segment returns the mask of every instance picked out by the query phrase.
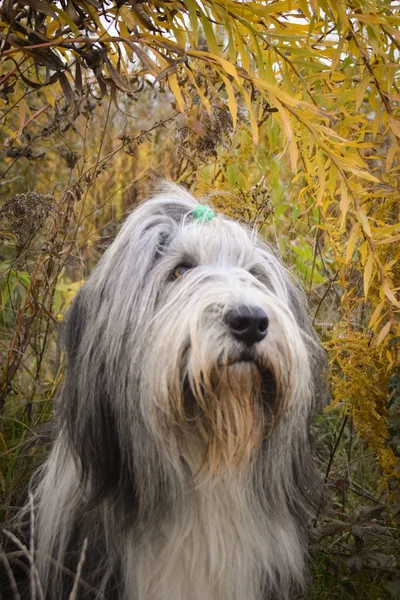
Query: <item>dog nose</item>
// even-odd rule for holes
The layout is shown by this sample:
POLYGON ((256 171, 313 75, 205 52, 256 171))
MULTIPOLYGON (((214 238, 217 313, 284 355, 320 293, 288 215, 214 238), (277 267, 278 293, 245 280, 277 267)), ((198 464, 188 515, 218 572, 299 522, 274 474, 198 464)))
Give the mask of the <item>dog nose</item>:
POLYGON ((267 333, 269 321, 267 315, 261 308, 254 306, 238 305, 227 312, 224 316, 224 320, 232 335, 238 340, 250 346, 264 339, 267 333))

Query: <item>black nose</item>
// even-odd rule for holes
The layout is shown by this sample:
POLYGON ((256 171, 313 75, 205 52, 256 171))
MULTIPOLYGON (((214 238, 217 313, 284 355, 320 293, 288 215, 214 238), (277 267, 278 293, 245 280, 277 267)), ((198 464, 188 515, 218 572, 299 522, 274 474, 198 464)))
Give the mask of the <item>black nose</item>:
POLYGON ((239 305, 230 309, 224 316, 224 320, 233 336, 238 340, 250 346, 260 341, 266 336, 269 322, 267 315, 261 308, 254 306, 239 305))

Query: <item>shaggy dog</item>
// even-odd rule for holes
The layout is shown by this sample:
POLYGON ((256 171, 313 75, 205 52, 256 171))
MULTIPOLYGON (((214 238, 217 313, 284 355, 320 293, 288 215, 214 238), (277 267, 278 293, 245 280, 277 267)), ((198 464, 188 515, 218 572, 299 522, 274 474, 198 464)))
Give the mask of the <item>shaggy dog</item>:
POLYGON ((308 522, 317 480, 310 438, 310 419, 324 396, 325 357, 310 322, 301 294, 273 252, 250 230, 200 204, 181 188, 171 186, 133 211, 76 298, 66 320, 65 342, 68 361, 66 379, 58 405, 57 437, 52 452, 39 475, 25 513, 30 517, 30 598, 102 598, 124 600, 254 600, 287 599, 304 588, 308 522))

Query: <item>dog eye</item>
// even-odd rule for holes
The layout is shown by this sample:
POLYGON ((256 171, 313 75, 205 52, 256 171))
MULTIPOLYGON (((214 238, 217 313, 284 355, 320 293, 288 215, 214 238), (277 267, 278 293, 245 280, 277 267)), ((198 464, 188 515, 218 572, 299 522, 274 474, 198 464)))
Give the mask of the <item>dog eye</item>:
POLYGON ((187 271, 191 270, 191 267, 184 265, 180 265, 176 267, 172 273, 172 279, 175 280, 183 276, 187 271))

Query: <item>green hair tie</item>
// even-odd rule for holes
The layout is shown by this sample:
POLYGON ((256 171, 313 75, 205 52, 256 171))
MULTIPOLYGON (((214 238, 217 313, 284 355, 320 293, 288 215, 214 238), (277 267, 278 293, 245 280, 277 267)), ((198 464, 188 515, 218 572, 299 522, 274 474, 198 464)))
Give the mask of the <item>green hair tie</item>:
POLYGON ((209 206, 198 203, 196 208, 192 211, 193 216, 193 220, 204 222, 204 223, 209 221, 215 217, 216 216, 213 210, 209 206))

